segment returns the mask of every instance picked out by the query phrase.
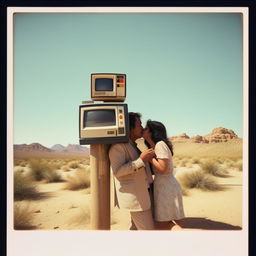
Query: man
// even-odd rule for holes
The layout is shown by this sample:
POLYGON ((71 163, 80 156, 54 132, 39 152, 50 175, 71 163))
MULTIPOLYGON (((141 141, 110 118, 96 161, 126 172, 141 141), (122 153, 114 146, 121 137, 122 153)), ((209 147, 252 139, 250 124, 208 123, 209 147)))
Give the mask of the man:
POLYGON ((140 118, 142 116, 138 113, 129 112, 130 138, 128 143, 113 144, 110 149, 109 152, 110 163, 114 177, 114 181, 117 204, 119 208, 130 210, 132 226, 130 227, 131 231, 135 229, 140 230, 150 230, 154 229, 154 223, 151 210, 150 191, 150 185, 153 181, 150 169, 148 167, 148 162, 155 156, 154 149, 149 149, 141 153, 136 146, 135 140, 142 137, 143 129, 140 118))

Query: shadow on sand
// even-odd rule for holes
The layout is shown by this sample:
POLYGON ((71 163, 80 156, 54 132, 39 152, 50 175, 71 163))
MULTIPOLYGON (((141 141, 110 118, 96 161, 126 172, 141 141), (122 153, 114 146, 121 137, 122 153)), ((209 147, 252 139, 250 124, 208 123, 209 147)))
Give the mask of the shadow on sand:
POLYGON ((53 193, 49 192, 37 192, 37 193, 29 195, 23 195, 21 194, 15 195, 15 201, 30 200, 36 201, 37 200, 45 200, 51 198, 53 193))
POLYGON ((195 229, 214 230, 240 230, 243 228, 239 226, 233 226, 233 225, 217 221, 215 221, 205 218, 204 218, 189 217, 182 220, 182 228, 187 229, 185 228, 191 229, 195 229))
POLYGON ((25 230, 34 230, 38 229, 38 227, 33 225, 26 225, 22 226, 16 226, 15 225, 14 230, 20 231, 25 230))

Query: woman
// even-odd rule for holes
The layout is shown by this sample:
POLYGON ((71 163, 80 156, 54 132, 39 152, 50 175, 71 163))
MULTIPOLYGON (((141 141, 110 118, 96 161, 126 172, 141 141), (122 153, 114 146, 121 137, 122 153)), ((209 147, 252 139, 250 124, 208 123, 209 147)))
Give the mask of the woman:
POLYGON ((147 145, 155 150, 156 158, 153 158, 151 162, 155 176, 154 181, 154 208, 155 220, 157 225, 159 229, 169 229, 173 227, 173 229, 181 229, 181 222, 180 220, 184 218, 184 214, 182 198, 182 193, 181 188, 178 182, 175 178, 173 174, 173 164, 172 160, 173 152, 173 147, 171 143, 167 138, 167 134, 165 126, 160 122, 148 120, 145 128, 143 134, 143 136, 147 145))

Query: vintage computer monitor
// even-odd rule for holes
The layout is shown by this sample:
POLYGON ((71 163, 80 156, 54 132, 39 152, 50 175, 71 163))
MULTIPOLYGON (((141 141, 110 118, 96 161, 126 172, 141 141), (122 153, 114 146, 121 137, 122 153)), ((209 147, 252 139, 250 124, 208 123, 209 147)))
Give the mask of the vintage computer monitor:
POLYGON ((79 112, 79 136, 81 145, 90 144, 110 144, 124 142, 128 142, 129 138, 129 123, 128 108, 127 104, 119 103, 103 103, 101 104, 90 104, 80 105, 79 112))
POLYGON ((95 73, 91 74, 91 99, 97 101, 103 101, 105 102, 110 101, 116 101, 121 102, 125 101, 126 95, 126 76, 125 74, 103 73, 95 73))

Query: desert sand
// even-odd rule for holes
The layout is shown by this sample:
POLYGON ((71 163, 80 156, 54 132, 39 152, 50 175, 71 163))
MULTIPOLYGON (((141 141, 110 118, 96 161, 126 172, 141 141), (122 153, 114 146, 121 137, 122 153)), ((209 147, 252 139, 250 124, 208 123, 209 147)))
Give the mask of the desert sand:
MULTIPOLYGON (((186 217, 183 222, 183 230, 239 230, 243 228, 242 217, 242 199, 243 185, 243 175, 244 171, 238 170, 236 166, 228 165, 223 165, 226 169, 226 177, 214 177, 217 183, 221 185, 222 189, 218 191, 203 191, 197 188, 187 189, 187 195, 183 196, 184 209, 186 217)), ((31 214, 31 223, 23 229, 40 230, 90 230, 90 188, 75 190, 70 190, 64 189, 67 176, 75 175, 75 168, 67 172, 60 168, 58 171, 63 177, 64 182, 53 182, 47 183, 44 181, 37 182, 37 188, 40 192, 41 196, 35 200, 16 200, 15 203, 21 209, 25 209, 31 214)), ((187 164, 182 163, 182 159, 189 161, 189 157, 193 157, 195 147, 199 153, 208 151, 200 149, 200 144, 191 144, 185 145, 178 144, 176 147, 178 154, 176 159, 174 159, 175 170, 175 174, 178 180, 184 173, 199 170, 200 168, 199 164, 191 162, 187 164)), ((113 200, 113 184, 111 181, 111 230, 129 230, 130 222, 129 212, 114 207, 113 200)), ((212 154, 207 153, 210 158, 215 159, 221 156, 218 152, 225 148, 226 155, 222 154, 225 158, 237 157, 241 160, 242 145, 233 144, 227 149, 228 144, 221 144, 213 146, 204 145, 205 149, 211 147, 212 154)), ((18 165, 14 168, 16 172, 22 169, 24 173, 29 171, 29 167, 21 167, 18 165)), ((197 157, 201 159, 204 157, 199 154, 197 157)))

